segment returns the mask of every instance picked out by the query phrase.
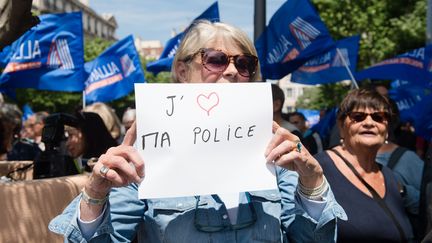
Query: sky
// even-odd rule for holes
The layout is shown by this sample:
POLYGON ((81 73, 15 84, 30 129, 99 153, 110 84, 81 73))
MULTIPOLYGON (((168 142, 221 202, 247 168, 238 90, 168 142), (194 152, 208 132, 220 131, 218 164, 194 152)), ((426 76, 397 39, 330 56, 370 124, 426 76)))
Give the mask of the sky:
MULTIPOLYGON (((194 19, 209 7, 216 0, 89 0, 90 5, 98 14, 107 13, 115 14, 114 15, 118 24, 116 35, 118 40, 131 34, 144 40, 159 40, 164 45, 171 37, 173 30, 179 33, 194 19)), ((237 26, 243 30, 253 39, 254 5, 254 0, 219 0, 218 2, 221 21, 237 26)), ((266 13, 267 23, 275 12, 286 0, 266 0, 266 13)))

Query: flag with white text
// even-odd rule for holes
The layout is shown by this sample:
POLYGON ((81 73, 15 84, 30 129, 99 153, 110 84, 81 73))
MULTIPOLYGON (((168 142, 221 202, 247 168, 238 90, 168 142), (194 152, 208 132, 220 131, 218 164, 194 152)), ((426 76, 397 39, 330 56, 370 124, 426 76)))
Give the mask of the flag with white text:
POLYGON ((294 71, 310 59, 327 51, 334 46, 334 42, 329 33, 325 25, 309 0, 288 0, 280 7, 272 17, 268 26, 255 43, 258 52, 263 78, 268 79, 279 79, 294 71))
POLYGON ((43 90, 64 91, 82 91, 84 86, 84 81, 85 75, 83 71, 83 36, 82 17, 81 12, 76 12, 72 13, 48 14, 39 16, 41 21, 37 26, 33 27, 0 54, 3 59, 2 61, 5 65, 3 72, 0 77, 0 86, 5 89, 22 88, 31 88, 43 90))
POLYGON ((416 119, 413 119, 414 123, 415 132, 417 135, 422 137, 428 141, 431 141, 432 137, 432 94, 430 94, 422 98, 422 100, 415 104, 412 108, 412 116, 416 119))
POLYGON ((305 64, 292 73, 291 80, 293 82, 312 85, 319 84, 323 84, 339 82, 345 80, 350 80, 351 78, 345 65, 345 63, 353 74, 356 68, 360 36, 355 36, 343 39, 336 42, 336 47, 325 53, 315 57, 306 62, 305 64))
POLYGON ((85 69, 88 76, 87 80, 85 82, 85 99, 86 103, 101 102, 106 102, 120 98, 130 93, 134 87, 134 83, 141 83, 145 82, 145 78, 138 53, 135 47, 132 35, 131 35, 119 41, 107 49, 94 60, 90 62, 85 63, 85 69))
POLYGON ((428 45, 428 46, 416 49, 397 56, 393 58, 387 59, 357 73, 355 76, 357 80, 370 79, 378 79, 397 80, 397 79, 409 81, 423 86, 428 85, 432 82, 432 45, 428 45))
POLYGON ((432 86, 424 86, 418 85, 414 83, 403 80, 396 80, 391 83, 391 88, 389 91, 389 96, 394 100, 397 105, 399 112, 400 120, 404 122, 409 121, 414 122, 420 118, 419 114, 423 114, 414 112, 414 107, 426 97, 432 94, 432 86))

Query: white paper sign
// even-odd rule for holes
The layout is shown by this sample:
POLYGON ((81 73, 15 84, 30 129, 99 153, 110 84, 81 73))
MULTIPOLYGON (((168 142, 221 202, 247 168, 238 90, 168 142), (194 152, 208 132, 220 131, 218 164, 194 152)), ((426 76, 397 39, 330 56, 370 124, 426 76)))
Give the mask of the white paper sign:
POLYGON ((145 178, 139 188, 139 198, 160 198, 237 192, 272 189, 277 187, 273 168, 265 162, 265 149, 272 137, 272 97, 270 84, 266 83, 201 84, 135 84, 136 109, 137 121, 137 136, 136 145, 145 163, 145 178))

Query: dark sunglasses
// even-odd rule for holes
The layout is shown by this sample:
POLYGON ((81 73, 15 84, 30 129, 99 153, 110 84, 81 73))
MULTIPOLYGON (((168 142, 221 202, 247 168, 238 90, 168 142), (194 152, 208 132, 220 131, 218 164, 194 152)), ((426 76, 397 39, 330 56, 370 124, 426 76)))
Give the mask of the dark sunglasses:
MULTIPOLYGON (((197 52, 201 54, 202 64, 207 70, 214 72, 222 72, 226 70, 232 59, 234 64, 234 65, 238 71, 239 75, 246 77, 250 77, 254 75, 257 69, 258 62, 258 58, 256 56, 249 54, 236 55, 232 56, 225 53, 219 50, 208 48, 202 48, 197 52)), ((195 53, 192 57, 196 55, 195 53)))
POLYGON ((361 122, 365 120, 367 116, 369 116, 370 114, 371 117, 375 122, 382 123, 389 120, 389 113, 385 112, 375 112, 371 113, 359 112, 350 112, 349 111, 348 116, 352 121, 357 122, 361 122))

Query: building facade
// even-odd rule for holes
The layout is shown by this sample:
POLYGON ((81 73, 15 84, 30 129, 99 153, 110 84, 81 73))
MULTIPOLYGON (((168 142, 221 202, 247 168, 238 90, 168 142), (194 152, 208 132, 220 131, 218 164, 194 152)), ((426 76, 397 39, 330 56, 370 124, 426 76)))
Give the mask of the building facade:
POLYGON ((278 81, 277 83, 279 86, 284 92, 285 96, 285 100, 284 105, 282 111, 283 113, 287 113, 292 112, 296 110, 296 102, 299 96, 303 95, 304 91, 305 88, 312 87, 309 85, 307 85, 296 83, 291 82, 291 75, 288 75, 278 81))
POLYGON ((158 60, 163 50, 163 47, 161 42, 157 40, 144 40, 138 37, 136 37, 134 42, 137 50, 141 56, 148 60, 158 60))
POLYGON ((82 12, 83 23, 83 27, 84 33, 87 38, 91 38, 98 37, 108 40, 117 40, 115 33, 118 26, 114 16, 111 14, 99 14, 89 7, 88 1, 82 0, 83 1, 75 0, 33 0, 33 4, 32 9, 40 13, 40 14, 53 13, 71 12, 80 11, 82 12))

